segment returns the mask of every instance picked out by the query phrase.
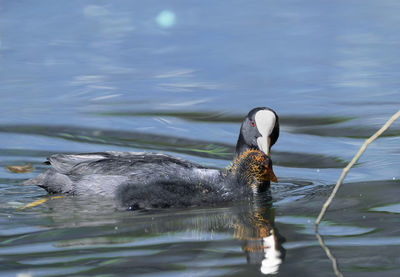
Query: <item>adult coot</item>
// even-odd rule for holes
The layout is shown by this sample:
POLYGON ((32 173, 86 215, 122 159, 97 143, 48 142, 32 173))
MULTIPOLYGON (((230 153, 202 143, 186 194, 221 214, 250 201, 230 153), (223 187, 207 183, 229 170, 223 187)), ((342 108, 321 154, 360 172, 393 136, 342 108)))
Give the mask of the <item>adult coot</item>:
POLYGON ((206 168, 198 164, 173 156, 163 154, 131 152, 117 152, 113 151, 94 153, 74 154, 70 155, 58 154, 50 156, 47 161, 52 167, 43 173, 32 179, 25 181, 25 185, 38 185, 50 193, 63 193, 75 195, 99 195, 113 198, 118 201, 118 205, 132 209, 175 207, 206 205, 249 198, 269 187, 271 181, 277 182, 273 172, 270 157, 270 149, 279 137, 279 126, 278 117, 272 109, 263 107, 251 110, 243 121, 236 147, 235 155, 232 165, 226 169, 220 170, 206 168))

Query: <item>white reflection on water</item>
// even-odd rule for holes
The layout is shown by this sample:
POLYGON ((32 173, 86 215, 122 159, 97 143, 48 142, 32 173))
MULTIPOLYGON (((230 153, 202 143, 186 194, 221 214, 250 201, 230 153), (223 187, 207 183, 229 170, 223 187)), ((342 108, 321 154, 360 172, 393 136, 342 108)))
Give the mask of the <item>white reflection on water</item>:
POLYGON ((277 274, 279 270, 279 268, 282 262, 281 253, 278 249, 278 242, 274 230, 271 230, 271 235, 263 238, 264 253, 265 259, 262 260, 260 271, 264 274, 277 274))

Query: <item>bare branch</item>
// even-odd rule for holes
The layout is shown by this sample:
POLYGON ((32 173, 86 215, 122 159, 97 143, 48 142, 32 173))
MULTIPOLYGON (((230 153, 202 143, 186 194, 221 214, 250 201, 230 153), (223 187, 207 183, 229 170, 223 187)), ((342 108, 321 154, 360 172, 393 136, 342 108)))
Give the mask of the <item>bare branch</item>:
POLYGON ((319 214, 314 224, 314 229, 317 233, 319 224, 321 220, 325 214, 327 209, 331 203, 344 179, 348 172, 355 163, 363 153, 366 149, 369 144, 371 143, 390 127, 390 126, 400 115, 400 109, 373 135, 365 141, 357 153, 353 158, 349 164, 343 169, 342 173, 335 186, 331 194, 327 200, 323 205, 319 214))

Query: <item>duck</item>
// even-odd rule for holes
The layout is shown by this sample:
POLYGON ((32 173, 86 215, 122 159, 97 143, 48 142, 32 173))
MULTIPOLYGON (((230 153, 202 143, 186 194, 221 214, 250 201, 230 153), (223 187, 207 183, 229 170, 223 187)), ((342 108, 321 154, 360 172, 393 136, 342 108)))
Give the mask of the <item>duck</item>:
POLYGON ((273 170, 270 152, 271 148, 276 142, 279 136, 279 119, 275 111, 267 107, 259 107, 251 110, 242 121, 232 164, 225 169, 212 169, 182 158, 160 153, 140 152, 128 152, 112 151, 75 154, 55 154, 48 157, 45 163, 51 166, 46 171, 31 179, 25 181, 23 185, 34 185, 43 188, 50 194, 65 194, 88 197, 95 195, 114 199, 119 207, 131 210, 212 205, 244 199, 249 199, 267 190, 270 186, 270 182, 278 182, 273 170))

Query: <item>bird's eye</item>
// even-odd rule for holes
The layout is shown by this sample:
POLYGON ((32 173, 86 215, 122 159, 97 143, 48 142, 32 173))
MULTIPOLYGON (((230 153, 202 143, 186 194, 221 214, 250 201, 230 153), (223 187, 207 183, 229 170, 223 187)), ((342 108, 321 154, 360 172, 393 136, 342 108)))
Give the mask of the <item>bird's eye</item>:
POLYGON ((255 127, 255 125, 254 121, 251 121, 250 123, 252 127, 255 127))

